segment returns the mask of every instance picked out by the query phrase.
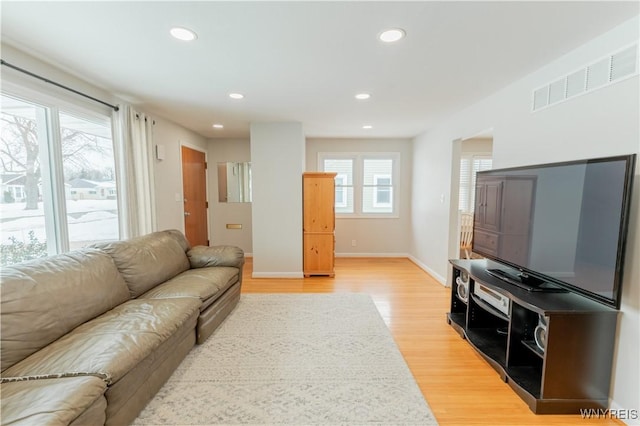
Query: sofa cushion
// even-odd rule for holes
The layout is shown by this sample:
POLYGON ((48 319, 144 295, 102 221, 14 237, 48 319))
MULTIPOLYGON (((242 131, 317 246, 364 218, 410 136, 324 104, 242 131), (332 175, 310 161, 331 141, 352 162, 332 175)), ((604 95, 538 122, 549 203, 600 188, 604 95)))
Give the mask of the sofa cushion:
POLYGON ((187 251, 187 254, 191 268, 198 268, 220 266, 234 267, 240 269, 242 268, 245 261, 244 256, 244 252, 239 247, 231 246, 214 246, 210 247, 206 246, 196 246, 187 251))
POLYGON ((129 299, 129 291, 110 256, 98 250, 92 249, 85 249, 11 266, 3 267, 0 273, 1 291, 1 314, 0 318, 1 350, 1 369, 4 370, 54 341, 83 323, 98 316, 129 299))
POLYGON ((118 241, 106 243, 100 243, 93 245, 111 255, 118 269, 122 274, 128 286, 132 298, 135 298, 157 285, 189 269, 190 265, 183 246, 176 238, 176 234, 169 231, 160 231, 123 241, 118 241))
POLYGON ((21 376, 77 372, 105 374, 107 383, 115 382, 156 349, 185 323, 190 320, 194 321, 199 312, 200 300, 193 298, 176 298, 172 299, 159 299, 131 300, 80 326, 51 344, 9 368, 2 374, 6 376, 21 376))
POLYGON ((154 299, 161 298, 184 297, 197 297, 202 302, 217 294, 221 294, 233 284, 238 281, 239 269, 231 267, 213 267, 209 268, 192 269, 184 272, 162 284, 150 290, 140 297, 154 299))
POLYGON ((2 425, 69 425, 89 409, 97 404, 102 408, 102 413, 98 412, 92 424, 103 424, 105 417, 106 400, 103 395, 107 387, 104 381, 95 377, 86 376, 79 377, 23 381, 7 383, 0 386, 2 396, 1 403, 2 425))

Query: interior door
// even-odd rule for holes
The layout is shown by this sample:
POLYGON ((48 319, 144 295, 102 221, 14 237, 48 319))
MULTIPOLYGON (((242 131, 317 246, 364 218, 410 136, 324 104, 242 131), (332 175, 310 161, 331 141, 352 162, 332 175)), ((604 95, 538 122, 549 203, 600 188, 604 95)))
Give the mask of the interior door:
POLYGON ((207 215, 208 207, 206 181, 206 170, 207 166, 204 152, 182 146, 181 150, 182 154, 182 166, 184 205, 184 216, 185 234, 187 239, 192 246, 199 245, 209 246, 208 236, 207 215))

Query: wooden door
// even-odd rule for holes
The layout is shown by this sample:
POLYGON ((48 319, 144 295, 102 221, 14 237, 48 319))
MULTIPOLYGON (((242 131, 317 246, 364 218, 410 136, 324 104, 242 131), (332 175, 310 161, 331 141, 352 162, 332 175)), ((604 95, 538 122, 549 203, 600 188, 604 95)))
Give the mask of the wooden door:
POLYGON ((206 180, 206 171, 207 165, 205 159, 205 153, 183 146, 181 147, 182 156, 182 163, 184 214, 185 236, 192 246, 199 245, 209 246, 208 236, 207 215, 208 208, 206 180))

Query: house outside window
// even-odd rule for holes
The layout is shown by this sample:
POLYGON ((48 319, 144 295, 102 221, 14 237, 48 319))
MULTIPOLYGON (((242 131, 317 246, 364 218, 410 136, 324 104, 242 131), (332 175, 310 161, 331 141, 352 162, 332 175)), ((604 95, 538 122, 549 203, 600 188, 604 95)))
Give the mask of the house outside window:
POLYGON ((374 175, 374 192, 373 207, 380 208, 388 208, 392 207, 392 185, 391 187, 392 180, 390 175, 374 175))
POLYGON ((119 239, 119 206, 115 197, 98 197, 97 186, 116 187, 114 149, 111 134, 111 118, 108 114, 75 106, 37 93, 20 94, 3 92, 0 112, 2 147, 0 151, 0 164, 2 176, 2 193, 0 199, 0 214, 3 223, 0 232, 0 265, 4 266, 74 249, 99 241, 119 239), (93 188, 84 187, 82 191, 93 192, 91 197, 80 199, 77 189, 70 182, 80 179, 93 183, 93 188), (5 182, 5 177, 13 175, 11 181, 5 182))
POLYGON ((364 217, 398 217, 397 185, 399 172, 400 153, 319 153, 319 169, 326 172, 336 172, 336 196, 335 209, 337 217, 349 218, 364 217))
POLYGON ((354 213, 353 162, 353 158, 327 158, 323 163, 323 171, 328 172, 336 172, 335 183, 335 210, 336 214, 347 213, 354 213))
POLYGON ((347 190, 344 188, 347 184, 347 176, 344 174, 338 174, 335 178, 335 208, 347 208, 347 190))

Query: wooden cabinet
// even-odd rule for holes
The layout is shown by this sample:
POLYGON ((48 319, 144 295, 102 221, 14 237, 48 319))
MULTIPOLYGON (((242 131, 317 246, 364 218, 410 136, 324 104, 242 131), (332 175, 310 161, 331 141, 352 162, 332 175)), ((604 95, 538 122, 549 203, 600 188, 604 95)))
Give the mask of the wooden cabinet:
POLYGON ((487 272, 493 268, 510 269, 486 259, 478 260, 451 260, 453 280, 450 311, 447 316, 448 323, 497 371, 500 376, 529 407, 535 414, 578 414, 585 409, 606 409, 609 404, 609 396, 618 312, 610 308, 571 292, 557 293, 531 292, 494 277, 487 272), (496 299, 502 302, 503 310, 494 309, 496 299))
POLYGON ((532 176, 516 176, 512 177, 486 176, 479 174, 477 178, 475 208, 473 250, 487 256, 494 256, 506 259, 517 264, 527 264, 529 253, 532 209, 535 190, 536 178, 532 176))
POLYGON ((305 278, 314 275, 323 275, 334 276, 335 238, 334 234, 335 230, 335 173, 308 172, 303 174, 303 271, 305 278))

